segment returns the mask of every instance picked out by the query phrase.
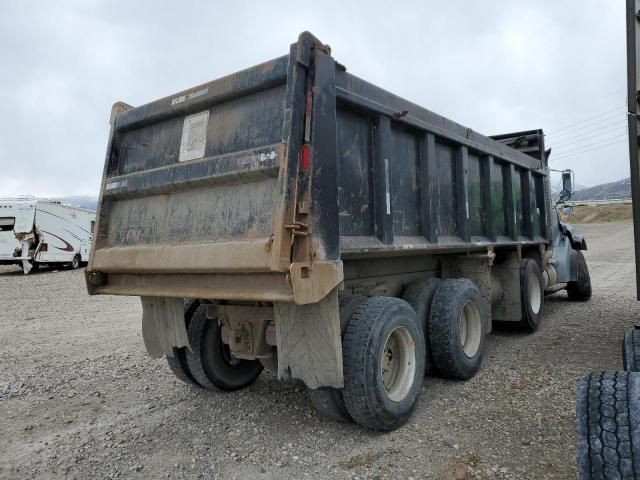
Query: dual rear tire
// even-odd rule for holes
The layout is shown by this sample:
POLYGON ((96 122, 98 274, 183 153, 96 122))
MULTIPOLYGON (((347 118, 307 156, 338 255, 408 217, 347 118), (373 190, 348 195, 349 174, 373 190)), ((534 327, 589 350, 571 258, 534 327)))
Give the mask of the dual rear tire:
POLYGON ((353 421, 369 429, 380 431, 394 430, 406 422, 415 408, 423 381, 426 356, 423 330, 412 307, 403 300, 387 297, 343 297, 340 302, 343 333, 342 345, 344 374, 344 388, 309 390, 309 395, 316 409, 322 416, 341 422, 353 421))
POLYGON ((418 400, 430 351, 433 356, 433 367, 443 376, 461 379, 471 378, 481 366, 485 342, 485 318, 481 296, 477 286, 469 279, 421 279, 410 285, 406 297, 413 303, 390 297, 343 297, 340 302, 343 337, 342 343, 344 374, 344 388, 309 390, 310 398, 321 416, 343 422, 353 421, 371 430, 386 431, 395 429, 405 423, 413 411, 418 400))
POLYGON ((232 356, 227 345, 222 342, 221 327, 217 320, 206 318, 206 308, 197 300, 185 301, 185 320, 190 347, 174 348, 174 357, 167 357, 167 361, 171 370, 178 379, 190 385, 216 391, 234 391, 245 387, 253 383, 260 374, 263 368, 261 362, 237 359, 232 356))

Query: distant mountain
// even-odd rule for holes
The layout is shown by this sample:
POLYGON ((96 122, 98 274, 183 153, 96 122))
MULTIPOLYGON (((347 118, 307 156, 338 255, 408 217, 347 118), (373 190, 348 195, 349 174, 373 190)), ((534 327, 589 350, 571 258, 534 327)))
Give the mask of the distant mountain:
POLYGON ((98 196, 78 195, 76 196, 69 196, 65 197, 53 198, 51 200, 59 201, 63 203, 95 211, 97 208, 98 196))
MULTIPOLYGON (((553 180, 550 184, 550 188, 552 196, 558 196, 560 193, 562 189, 561 183, 559 181, 557 182, 553 182, 553 180)), ((583 190, 589 188, 587 186, 579 184, 575 184, 574 186, 574 190, 575 192, 583 190)))
POLYGON ((616 199, 631 198, 631 187, 630 178, 626 178, 618 181, 602 184, 587 188, 581 189, 576 191, 571 200, 593 200, 616 199))

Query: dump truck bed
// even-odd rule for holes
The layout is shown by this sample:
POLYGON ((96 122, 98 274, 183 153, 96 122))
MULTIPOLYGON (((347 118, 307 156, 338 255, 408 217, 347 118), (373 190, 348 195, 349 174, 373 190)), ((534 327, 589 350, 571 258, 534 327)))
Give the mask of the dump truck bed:
POLYGON ((289 54, 234 74, 136 108, 120 103, 114 104, 92 253, 86 274, 90 293, 312 303, 321 299, 344 279, 342 265, 347 259, 456 252, 546 243, 550 235, 546 159, 528 155, 407 101, 353 75, 331 57, 330 49, 306 32, 290 48, 289 54))

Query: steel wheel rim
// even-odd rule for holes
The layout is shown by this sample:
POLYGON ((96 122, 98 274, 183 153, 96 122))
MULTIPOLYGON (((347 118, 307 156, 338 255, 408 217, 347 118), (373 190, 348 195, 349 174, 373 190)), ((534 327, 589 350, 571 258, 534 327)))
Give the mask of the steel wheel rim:
POLYGON ((395 328, 387 337, 382 353, 381 364, 381 375, 385 392, 389 399, 394 402, 400 402, 406 398, 409 393, 414 382, 416 367, 416 358, 415 343, 409 331, 406 327, 401 326, 395 328))
POLYGON ((459 317, 459 340, 464 353, 469 358, 473 358, 478 352, 482 338, 482 319, 478 308, 474 301, 468 300, 464 304, 459 317))
POLYGON ((540 312, 542 300, 541 291, 541 285, 538 276, 533 273, 529 276, 529 299, 530 305, 532 312, 536 315, 540 312))

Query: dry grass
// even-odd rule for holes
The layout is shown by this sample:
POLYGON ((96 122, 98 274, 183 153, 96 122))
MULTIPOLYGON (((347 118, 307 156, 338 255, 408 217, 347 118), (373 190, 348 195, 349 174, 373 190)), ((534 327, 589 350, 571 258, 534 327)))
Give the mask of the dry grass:
POLYGON ((585 223, 601 223, 618 222, 632 219, 632 205, 628 204, 617 204, 612 205, 588 206, 575 206, 571 215, 564 215, 560 209, 560 214, 561 220, 570 223, 584 224, 585 223))

